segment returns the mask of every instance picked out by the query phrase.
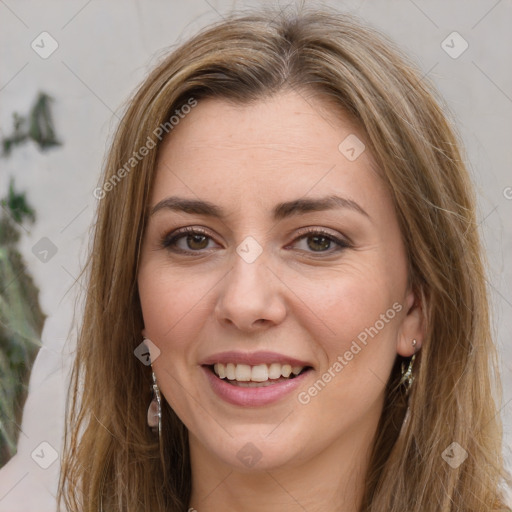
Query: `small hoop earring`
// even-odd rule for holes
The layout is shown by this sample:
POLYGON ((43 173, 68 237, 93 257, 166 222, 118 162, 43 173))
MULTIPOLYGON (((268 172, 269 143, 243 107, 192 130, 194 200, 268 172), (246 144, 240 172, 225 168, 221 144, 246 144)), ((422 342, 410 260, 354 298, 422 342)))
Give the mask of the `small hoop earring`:
POLYGON ((157 383, 156 376, 152 369, 152 378, 153 382, 152 387, 153 393, 153 397, 148 409, 147 418, 148 425, 154 433, 158 432, 160 442, 161 440, 161 429, 162 431, 161 423, 162 413, 161 398, 161 394, 157 383))
POLYGON ((401 369, 402 376, 399 384, 404 385, 407 396, 409 393, 412 385, 414 381, 413 368, 415 358, 417 354, 414 354, 411 358, 408 366, 405 370, 405 362, 402 362, 401 369))

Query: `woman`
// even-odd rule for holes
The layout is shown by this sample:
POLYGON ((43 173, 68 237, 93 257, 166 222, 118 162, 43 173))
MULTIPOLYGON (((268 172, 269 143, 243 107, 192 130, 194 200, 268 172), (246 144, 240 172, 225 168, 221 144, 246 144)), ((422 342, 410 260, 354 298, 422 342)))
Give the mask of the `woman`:
POLYGON ((430 86, 389 41, 349 17, 328 11, 305 11, 295 16, 267 12, 226 19, 179 47, 152 72, 130 101, 109 153, 102 185, 94 192, 100 202, 89 266, 89 287, 74 372, 66 454, 63 461, 60 494, 69 510, 97 511, 321 510, 403 512, 507 510, 499 489, 505 479, 498 408, 492 394, 500 387, 493 377, 496 355, 489 328, 488 305, 472 188, 455 138, 430 86))

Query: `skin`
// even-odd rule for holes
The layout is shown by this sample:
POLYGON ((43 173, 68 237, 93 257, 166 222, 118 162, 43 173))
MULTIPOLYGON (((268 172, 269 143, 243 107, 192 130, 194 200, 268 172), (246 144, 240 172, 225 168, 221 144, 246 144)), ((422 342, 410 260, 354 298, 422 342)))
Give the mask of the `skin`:
POLYGON ((150 217, 144 237, 138 282, 145 327, 143 332, 161 351, 153 366, 162 393, 189 430, 193 484, 190 506, 200 511, 356 511, 361 500, 369 453, 383 406, 385 385, 397 354, 408 357, 420 348, 423 335, 422 313, 407 283, 406 254, 393 204, 368 149, 352 162, 337 147, 351 133, 364 142, 365 137, 344 115, 321 99, 294 92, 284 92, 249 105, 237 105, 218 99, 203 100, 173 130, 161 147, 150 208, 171 195, 209 201, 226 210, 223 219, 162 209, 150 217), (227 350, 251 351, 270 350, 307 361, 314 367, 299 390, 270 405, 246 408, 226 403, 213 393, 199 364, 208 356, 227 350), (300 403, 296 396, 317 381, 348 349, 360 333, 377 322, 396 303, 402 310, 379 331, 308 404, 300 403), (347 207, 304 213, 275 222, 270 213, 277 203, 303 198, 316 198, 334 194, 354 200, 368 215, 347 207), (188 256, 163 247, 162 241, 169 233, 186 226, 203 227, 210 238, 187 240, 186 234, 177 243, 177 248, 196 252, 188 256), (258 242, 264 252, 252 263, 247 263, 235 250, 250 235, 258 242), (341 249, 333 242, 305 237, 300 228, 321 228, 352 245, 341 249), (236 455, 248 442, 253 444, 262 458, 252 467, 246 467, 236 455))

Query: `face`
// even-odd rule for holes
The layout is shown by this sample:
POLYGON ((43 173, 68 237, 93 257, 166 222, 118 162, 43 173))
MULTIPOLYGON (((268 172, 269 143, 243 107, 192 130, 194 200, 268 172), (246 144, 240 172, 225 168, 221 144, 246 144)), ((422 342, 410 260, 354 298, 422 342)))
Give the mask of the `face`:
POLYGON ((383 404, 384 389, 397 353, 409 357, 414 351, 411 340, 419 337, 419 322, 412 293, 408 290, 406 256, 393 204, 368 150, 361 151, 365 138, 343 115, 321 100, 292 93, 283 93, 244 107, 215 99, 203 100, 176 126, 161 148, 150 205, 151 214, 145 231, 138 282, 146 335, 161 351, 152 363, 162 394, 190 431, 191 452, 244 470, 285 468, 313 458, 329 448, 348 451, 374 435, 383 404), (248 461, 251 457, 261 460, 254 466, 248 461))

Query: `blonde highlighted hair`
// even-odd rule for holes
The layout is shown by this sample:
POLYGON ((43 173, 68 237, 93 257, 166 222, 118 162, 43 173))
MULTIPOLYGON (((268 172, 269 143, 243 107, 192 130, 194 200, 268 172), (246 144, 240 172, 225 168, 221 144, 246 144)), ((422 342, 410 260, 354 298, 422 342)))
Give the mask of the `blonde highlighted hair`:
POLYGON ((164 405, 162 446, 147 426, 146 415, 151 396, 151 372, 132 353, 140 342, 143 323, 137 288, 138 261, 160 141, 119 180, 120 171, 162 124, 191 99, 218 98, 245 104, 288 90, 314 94, 339 106, 362 129, 395 205, 409 261, 409 278, 423 306, 428 331, 414 368, 416 377, 408 398, 399 385, 401 357, 397 356, 386 390, 386 399, 374 446, 360 512, 470 512, 505 509, 499 486, 510 478, 503 468, 501 427, 498 406, 501 397, 495 348, 491 336, 485 275, 475 213, 475 198, 459 144, 437 100, 435 90, 389 40, 349 16, 323 8, 286 14, 268 11, 231 16, 207 28, 172 52, 154 69, 133 96, 118 127, 106 161, 102 183, 117 182, 99 201, 93 244, 87 267, 89 283, 73 374, 59 495, 69 511, 186 511, 189 504, 191 480, 187 430, 168 404, 164 405), (456 441, 469 455, 463 463, 453 468, 441 458, 444 450, 456 441), (409 420, 403 423, 408 406, 409 420))

